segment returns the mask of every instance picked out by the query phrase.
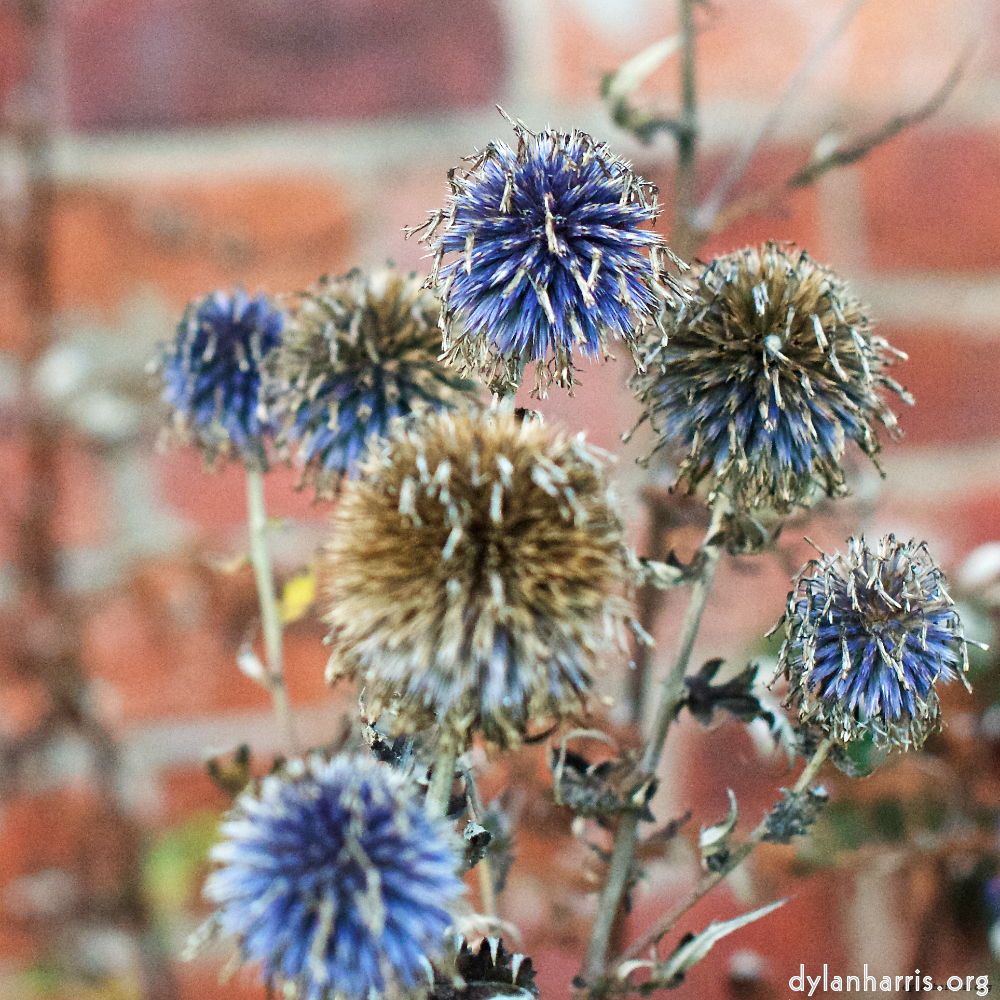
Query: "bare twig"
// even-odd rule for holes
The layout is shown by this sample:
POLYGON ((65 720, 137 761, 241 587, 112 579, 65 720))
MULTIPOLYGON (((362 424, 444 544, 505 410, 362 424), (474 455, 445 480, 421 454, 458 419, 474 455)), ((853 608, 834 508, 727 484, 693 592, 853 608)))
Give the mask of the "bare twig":
MULTIPOLYGON (((664 682, 655 723, 642 762, 642 772, 649 777, 656 775, 669 728, 682 707, 685 693, 684 679, 716 569, 723 552, 718 535, 729 506, 725 498, 719 497, 713 510, 712 520, 701 547, 706 555, 701 574, 693 587, 688 609, 682 624, 679 648, 674 664, 664 682)), ((616 836, 609 875, 600 899, 591 937, 584 977, 592 984, 601 979, 604 973, 605 957, 612 928, 628 879, 637 846, 638 817, 634 812, 622 817, 616 836)))
POLYGON ((743 176, 754 155, 766 139, 770 137, 779 122, 804 85, 811 79, 830 50, 840 38, 852 20, 867 0, 848 0, 831 26, 816 43, 788 82, 766 118, 729 162, 710 193, 691 216, 691 225, 697 230, 704 232, 711 231, 715 218, 726 202, 732 189, 743 176))
POLYGON ((853 141, 838 147, 820 159, 807 165, 786 181, 786 188, 793 190, 810 185, 829 170, 849 166, 861 160, 875 149, 889 141, 902 132, 926 121, 944 105, 961 80, 973 46, 970 42, 954 64, 944 82, 926 102, 912 112, 895 115, 877 128, 862 135, 853 141))
POLYGON ((820 158, 807 164, 783 182, 751 193, 718 212, 714 217, 710 228, 712 232, 721 232, 750 213, 764 210, 789 192, 811 185, 820 177, 831 170, 853 165, 901 133, 922 123, 935 114, 946 102, 960 82, 972 47, 972 43, 965 47, 942 84, 926 102, 911 112, 895 115, 878 127, 852 140, 840 145, 820 158))

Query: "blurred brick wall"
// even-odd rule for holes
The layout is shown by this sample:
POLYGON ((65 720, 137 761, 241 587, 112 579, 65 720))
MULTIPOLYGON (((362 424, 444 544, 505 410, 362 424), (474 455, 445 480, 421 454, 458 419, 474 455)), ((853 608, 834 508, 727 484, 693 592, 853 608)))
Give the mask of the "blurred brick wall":
MULTIPOLYGON (((629 157, 662 187, 669 231, 672 149, 667 141, 643 149, 608 124, 594 96, 601 74, 675 28, 671 4, 657 0, 282 0, 97 0, 57 5, 55 47, 61 91, 55 164, 59 182, 51 249, 58 343, 32 369, 22 363, 27 337, 16 259, 0 260, 1 388, 29 384, 75 428, 60 444, 58 531, 65 550, 64 581, 83 601, 83 654, 98 710, 124 743, 125 799, 154 833, 224 801, 201 772, 204 757, 248 738, 264 752, 278 745, 263 693, 235 670, 235 652, 255 616, 249 573, 221 574, 211 566, 242 551, 243 482, 238 468, 206 476, 193 453, 155 453, 155 404, 141 369, 188 299, 221 284, 290 292, 327 273, 386 260, 419 269, 423 249, 400 234, 442 201, 445 170, 495 137, 510 138, 494 103, 535 126, 583 127, 629 157), (126 427, 117 437, 99 422, 109 398, 126 427)), ((900 418, 907 439, 886 448, 884 484, 862 471, 860 501, 809 530, 822 545, 839 546, 855 514, 869 531, 927 538, 940 562, 953 570, 977 544, 1000 538, 1000 15, 991 0, 870 0, 754 160, 736 194, 769 184, 803 165, 821 134, 864 130, 927 99, 971 36, 978 41, 956 94, 933 120, 846 169, 713 237, 701 256, 768 238, 790 239, 854 280, 890 341, 911 356, 898 375, 918 399, 900 418)), ((757 123, 841 6, 832 0, 714 0, 699 39, 703 191, 757 123)), ((799 904, 726 944, 696 990, 718 989, 727 956, 737 948, 759 950, 779 983, 804 963, 840 962, 851 941, 825 936, 829 913, 844 903, 835 880, 797 886, 799 904)), ((576 932, 588 915, 549 910, 554 866, 544 838, 528 834, 503 907, 534 945, 546 996, 556 997, 575 969, 576 932)), ((68 864, 73 831, 86 824, 85 769, 67 785, 15 803, 0 826, 0 884, 68 864)), ((771 560, 757 570, 749 602, 739 566, 724 569, 696 653, 736 655, 777 618, 786 592, 788 567, 771 560)), ((585 371, 575 399, 554 396, 540 407, 611 451, 634 420, 624 357, 615 365, 585 371)), ((307 620, 288 632, 288 670, 293 701, 308 739, 328 739, 353 695, 324 688, 322 628, 307 620)), ((292 491, 293 473, 277 469, 267 481, 271 513, 296 521, 273 539, 285 575, 308 561, 323 533, 325 510, 292 491)), ((44 691, 0 656, 0 723, 8 734, 26 730, 44 709, 44 691)), ((784 773, 738 742, 725 751, 748 807, 768 804, 784 773)), ((22 105, 23 37, 10 6, 0 9, 0 86, 9 114, 22 105)), ((702 792, 676 769, 668 779, 673 806, 694 805, 697 824, 725 811, 717 780, 702 792)), ((262 997, 251 977, 216 987, 214 968, 194 966, 179 973, 190 997, 262 997)), ((23 445, 10 433, 0 438, 5 501, 11 511, 23 500, 23 445)), ((16 967, 34 955, 30 920, 0 919, 0 953, 16 967)), ((683 875, 667 873, 640 896, 631 927, 636 931, 683 888, 683 875)), ((617 467, 621 493, 641 541, 639 445, 632 445, 617 467)), ((14 214, 22 181, 12 148, 0 158, 3 210, 14 214)), ((676 106, 676 64, 668 63, 644 89, 665 110, 676 106)), ((735 912, 739 902, 725 889, 701 916, 735 912)), ((667 656, 679 610, 670 606, 658 632, 667 656)), ((0 559, 11 559, 11 535, 0 516, 0 559)), ((17 587, 0 574, 0 594, 17 587)))

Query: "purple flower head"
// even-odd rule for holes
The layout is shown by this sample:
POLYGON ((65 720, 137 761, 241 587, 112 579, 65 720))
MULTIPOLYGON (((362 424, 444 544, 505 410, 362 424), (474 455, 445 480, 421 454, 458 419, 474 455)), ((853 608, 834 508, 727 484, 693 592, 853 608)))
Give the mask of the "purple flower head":
POLYGON ((941 721, 935 683, 965 678, 968 668, 966 642, 959 616, 945 588, 945 580, 922 544, 897 542, 891 534, 871 548, 863 539, 850 538, 846 555, 825 553, 808 563, 795 580, 784 617, 786 638, 779 655, 778 669, 789 681, 788 704, 797 708, 801 722, 818 727, 841 744, 872 734, 877 744, 919 747, 941 721))
POLYGON ((315 757, 290 775, 268 777, 240 796, 221 828, 226 839, 211 851, 222 867, 210 876, 204 892, 219 906, 215 918, 219 930, 236 938, 244 961, 261 961, 264 980, 274 988, 292 984, 299 1000, 374 999, 398 985, 409 991, 432 979, 430 961, 442 954, 454 907, 465 889, 457 873, 459 861, 446 820, 427 818, 407 776, 370 758, 342 756, 327 762, 315 757))
POLYGON ((273 431, 260 397, 262 360, 282 342, 283 314, 262 294, 253 300, 240 288, 230 294, 220 289, 189 304, 177 329, 176 338, 165 346, 155 366, 163 378, 163 399, 172 409, 171 430, 183 441, 196 444, 211 463, 235 450, 248 468, 267 468, 264 439, 273 431))
POLYGON ((536 391, 543 394, 549 382, 571 388, 574 383, 574 349, 589 358, 608 356, 608 337, 632 344, 660 303, 654 290, 661 280, 662 239, 643 225, 657 218, 656 189, 633 174, 629 165, 584 133, 548 130, 535 134, 516 122, 517 150, 495 141, 450 175, 451 193, 445 208, 430 215, 424 238, 436 257, 431 282, 441 299, 445 357, 467 370, 487 374, 494 388, 507 389, 518 385, 524 364, 536 362, 536 391))

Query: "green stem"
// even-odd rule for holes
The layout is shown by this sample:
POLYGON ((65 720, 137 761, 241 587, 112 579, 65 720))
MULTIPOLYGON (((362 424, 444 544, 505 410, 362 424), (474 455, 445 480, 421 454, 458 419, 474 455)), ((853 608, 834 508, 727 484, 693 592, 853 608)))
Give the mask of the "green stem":
MULTIPOLYGON (((721 529, 723 519, 729 508, 728 500, 720 496, 713 507, 710 525, 699 551, 704 553, 705 562, 700 575, 693 587, 689 604, 682 626, 679 648, 674 664, 664 680, 654 728, 643 758, 642 771, 647 778, 656 775, 669 728, 679 713, 686 695, 684 680, 716 570, 722 554, 721 545, 711 543, 721 529)), ((638 818, 632 813, 623 817, 616 836, 609 875, 600 899, 588 951, 585 978, 593 984, 603 976, 608 941, 632 864, 637 843, 638 818)))
POLYGON ((699 241, 692 226, 691 215, 696 205, 696 160, 698 129, 696 79, 696 36, 694 20, 694 7, 697 0, 678 0, 678 11, 682 40, 680 56, 682 110, 681 115, 682 129, 677 133, 678 156, 675 191, 675 224, 671 239, 674 252, 685 261, 690 261, 699 241))
POLYGON ((623 815, 615 840, 611 864, 606 884, 601 895, 588 949, 585 977, 590 984, 596 983, 603 975, 607 946, 632 863, 638 838, 638 817, 632 813, 623 815))
POLYGON ((273 571, 266 541, 267 519, 264 497, 264 481, 262 471, 255 469, 247 469, 247 502, 251 561, 254 571, 259 601, 267 670, 266 685, 271 694, 273 709, 281 730, 286 750, 291 755, 296 755, 298 746, 283 673, 283 645, 282 624, 276 600, 273 571))
MULTIPOLYGON (((768 830, 768 816, 765 816, 740 846, 732 851, 724 867, 717 871, 706 873, 699 881, 692 895, 676 910, 658 923, 617 958, 613 964, 617 966, 643 953, 673 929, 677 923, 689 910, 750 855, 763 840, 768 830)), ((815 777, 833 745, 833 739, 827 739, 820 743, 792 790, 796 795, 804 792, 815 777)))
POLYGON ((676 659, 664 681, 651 736, 643 760, 643 770, 648 775, 656 775, 669 728, 678 715, 686 696, 684 680, 716 571, 722 555, 722 545, 710 543, 721 531, 724 518, 729 511, 729 502, 722 496, 718 496, 712 509, 712 517, 700 550, 704 554, 705 562, 699 577, 693 586, 689 603, 681 628, 681 638, 676 659))
POLYGON ((425 801, 425 813, 431 817, 446 817, 454 778, 455 764, 458 755, 456 743, 453 736, 442 734, 437 757, 425 801))

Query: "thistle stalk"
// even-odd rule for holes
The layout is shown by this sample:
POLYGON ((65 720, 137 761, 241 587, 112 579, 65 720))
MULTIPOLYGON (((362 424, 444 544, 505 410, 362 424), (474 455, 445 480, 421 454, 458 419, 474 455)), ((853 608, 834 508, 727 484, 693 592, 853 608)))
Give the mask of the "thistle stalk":
POLYGON ((455 764, 458 754, 457 742, 452 735, 442 731, 439 747, 425 802, 425 809, 427 816, 432 818, 446 816, 455 772, 455 764))
MULTIPOLYGON (((679 713, 685 697, 684 679, 716 570, 722 554, 721 544, 716 540, 730 504, 721 495, 713 507, 710 525, 700 548, 705 560, 700 574, 692 589, 690 601, 682 626, 680 642, 676 659, 662 686, 662 692, 652 733, 643 757, 642 770, 647 777, 654 776, 659 765, 669 728, 679 713)), ((601 896, 589 946, 586 967, 586 977, 591 983, 602 977, 609 938, 631 868, 637 843, 638 816, 630 813, 623 817, 616 836, 608 879, 601 896)))
MULTIPOLYGON (((679 920, 720 882, 746 859, 764 839, 768 829, 768 816, 765 816, 740 846, 732 851, 724 866, 717 871, 708 872, 700 880, 689 898, 676 910, 667 916, 644 934, 612 963, 616 967, 622 963, 642 954, 673 929, 679 920)), ((803 794, 815 777, 833 745, 834 740, 827 738, 820 743, 792 789, 793 794, 803 794)))
POLYGON ((267 519, 264 496, 263 473, 258 469, 247 469, 247 503, 251 561, 254 571, 259 603, 266 661, 266 674, 265 685, 271 694, 273 708, 287 752, 296 756, 298 744, 288 698, 283 671, 283 629, 276 599, 273 571, 266 541, 267 519))

